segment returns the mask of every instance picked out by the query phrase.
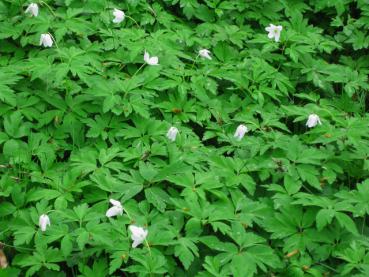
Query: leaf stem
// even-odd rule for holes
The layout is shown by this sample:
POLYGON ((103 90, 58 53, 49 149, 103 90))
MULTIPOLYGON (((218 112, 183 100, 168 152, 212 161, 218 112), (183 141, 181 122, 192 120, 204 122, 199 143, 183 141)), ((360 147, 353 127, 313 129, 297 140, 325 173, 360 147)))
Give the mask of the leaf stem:
POLYGON ((34 249, 25 247, 11 245, 1 242, 0 241, 0 245, 3 246, 11 248, 20 249, 31 251, 34 251, 34 249))
POLYGON ((323 263, 319 262, 316 264, 322 265, 320 266, 326 267, 326 268, 331 270, 332 271, 336 273, 337 273, 339 272, 335 269, 323 263))

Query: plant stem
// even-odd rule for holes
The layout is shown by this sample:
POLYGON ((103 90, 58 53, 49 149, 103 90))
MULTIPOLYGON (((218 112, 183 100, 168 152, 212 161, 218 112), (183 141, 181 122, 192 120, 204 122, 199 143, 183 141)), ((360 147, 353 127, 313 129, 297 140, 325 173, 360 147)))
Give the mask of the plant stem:
POLYGON ((42 5, 45 5, 50 11, 55 18, 56 16, 56 15, 52 9, 46 2, 42 1, 40 1, 41 6, 42 5))
POLYGON ((362 236, 364 234, 364 230, 366 222, 366 215, 365 213, 363 220, 361 231, 362 236))
MULTIPOLYGON (((193 71, 192 70, 199 56, 199 53, 195 58, 189 70, 189 71, 193 71)), ((189 75, 189 79, 190 81, 190 77, 189 75)))
POLYGON ((136 20, 131 17, 127 15, 125 17, 129 18, 131 20, 135 23, 138 28, 142 28, 141 27, 137 22, 136 20))
POLYGON ((318 262, 318 264, 324 267, 325 267, 330 270, 336 273, 337 273, 339 272, 335 269, 325 264, 318 262))
POLYGON ((131 78, 135 77, 135 76, 145 65, 145 63, 143 63, 139 68, 131 77, 131 78))

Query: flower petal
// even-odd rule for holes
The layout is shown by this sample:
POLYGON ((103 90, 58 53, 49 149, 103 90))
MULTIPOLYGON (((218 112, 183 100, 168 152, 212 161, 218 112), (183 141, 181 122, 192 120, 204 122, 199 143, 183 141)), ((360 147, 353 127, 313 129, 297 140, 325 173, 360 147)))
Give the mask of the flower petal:
POLYGON ((152 57, 150 58, 148 63, 151 65, 157 65, 158 63, 158 57, 152 57))
POLYGON ((134 240, 132 244, 132 248, 136 248, 136 247, 143 242, 136 240, 134 240))
POLYGON ((119 207, 115 206, 114 206, 110 208, 109 208, 106 213, 106 216, 109 217, 113 217, 118 215, 122 215, 123 213, 123 209, 119 207))
POLYGON ((278 42, 280 39, 280 32, 276 32, 274 36, 275 40, 275 42, 278 42))
POLYGON ((149 53, 145 51, 144 56, 144 60, 147 64, 148 63, 150 58, 149 53))
POLYGON ((136 234, 139 233, 142 228, 139 227, 134 225, 130 225, 129 227, 129 231, 130 230, 132 234, 136 234))
POLYGON ((112 199, 109 200, 110 202, 113 206, 122 207, 121 203, 119 201, 112 199))

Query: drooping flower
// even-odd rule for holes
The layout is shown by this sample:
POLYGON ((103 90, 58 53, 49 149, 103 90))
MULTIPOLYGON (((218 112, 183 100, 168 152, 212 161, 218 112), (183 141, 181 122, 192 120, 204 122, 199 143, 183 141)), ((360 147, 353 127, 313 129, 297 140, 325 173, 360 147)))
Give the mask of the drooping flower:
POLYGON ((148 234, 148 230, 145 230, 144 228, 136 226, 137 225, 131 225, 130 224, 129 229, 132 234, 131 235, 131 239, 133 240, 132 247, 135 248, 140 244, 144 242, 148 234))
POLYGON ((150 57, 149 53, 145 51, 144 56, 144 60, 147 64, 152 65, 158 65, 158 61, 159 61, 157 56, 150 57))
POLYGON ((39 218, 39 225, 42 232, 46 231, 48 225, 49 227, 50 225, 50 221, 49 217, 45 214, 42 214, 39 218))
POLYGON ((166 135, 169 140, 174 141, 175 141, 176 137, 179 132, 179 130, 175 127, 170 127, 167 133, 167 135, 166 135))
POLYGON ((320 119, 318 115, 314 114, 310 114, 306 123, 306 125, 309 129, 310 128, 314 127, 319 124, 320 125, 322 124, 320 119))
POLYGON ((106 215, 108 217, 113 217, 118 215, 122 215, 123 213, 123 208, 120 202, 116 200, 112 199, 110 199, 110 202, 113 206, 107 210, 106 215))
POLYGON ((32 17, 33 16, 37 17, 38 15, 39 9, 37 4, 36 3, 33 3, 29 4, 29 5, 25 11, 25 13, 29 13, 32 17))
POLYGON ((203 49, 199 50, 199 55, 204 58, 211 60, 213 58, 209 55, 212 53, 208 50, 206 49, 203 49))
POLYGON ((248 129, 245 125, 241 124, 237 127, 237 128, 234 134, 234 136, 237 140, 241 140, 248 131, 248 129))
POLYGON ((123 11, 118 9, 114 9, 113 13, 114 19, 113 18, 113 23, 118 23, 122 22, 125 18, 125 13, 123 11))
POLYGON ((47 34, 41 34, 40 41, 40 45, 43 45, 45 47, 52 47, 53 43, 53 42, 52 38, 50 34, 46 33, 47 34))
POLYGON ((275 26, 277 25, 270 24, 270 26, 265 28, 265 29, 268 33, 268 38, 272 39, 273 37, 275 40, 275 42, 277 42, 279 41, 281 32, 283 28, 281 25, 275 26))

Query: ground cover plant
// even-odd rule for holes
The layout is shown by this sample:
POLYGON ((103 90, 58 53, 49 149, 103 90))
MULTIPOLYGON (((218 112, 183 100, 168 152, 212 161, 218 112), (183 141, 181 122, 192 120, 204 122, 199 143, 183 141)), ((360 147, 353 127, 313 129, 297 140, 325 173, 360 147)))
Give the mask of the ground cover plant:
POLYGON ((369 31, 369 2, 365 0, 225 0, 162 0, 158 1, 66 0, 45 1, 1 0, 0 8, 0 276, 203 276, 369 276, 369 234, 367 215, 369 211, 369 119, 368 115, 369 31))

